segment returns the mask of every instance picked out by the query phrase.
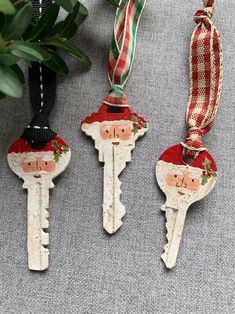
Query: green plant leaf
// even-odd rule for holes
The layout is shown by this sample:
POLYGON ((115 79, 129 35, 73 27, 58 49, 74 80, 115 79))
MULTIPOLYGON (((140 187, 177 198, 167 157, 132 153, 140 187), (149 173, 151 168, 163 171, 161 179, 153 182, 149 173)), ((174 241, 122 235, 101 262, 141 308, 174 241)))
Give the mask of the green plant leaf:
POLYGON ((83 16, 83 17, 87 17, 88 15, 88 11, 86 7, 80 2, 78 3, 80 3, 79 10, 79 14, 83 16))
POLYGON ((2 33, 3 28, 5 23, 5 15, 4 14, 0 12, 0 32, 2 33))
POLYGON ((73 22, 68 29, 67 27, 65 31, 63 31, 62 36, 66 38, 67 39, 69 39, 73 37, 76 33, 78 29, 78 25, 74 22, 73 22))
POLYGON ((15 64, 19 59, 18 57, 14 56, 9 53, 0 53, 0 63, 5 65, 8 66, 15 64))
POLYGON ((69 39, 74 36, 78 28, 78 25, 80 25, 86 17, 87 17, 88 13, 87 9, 79 2, 77 2, 77 3, 74 7, 72 12, 71 13, 67 15, 66 19, 63 21, 58 22, 53 28, 48 37, 51 37, 57 34, 59 34, 61 38, 62 37, 69 39), (78 24, 76 23, 74 22, 78 14, 79 12, 79 19, 78 24))
POLYGON ((115 6, 119 7, 119 5, 118 0, 106 0, 107 2, 114 5, 115 6))
POLYGON ((10 68, 14 71, 21 83, 21 84, 25 84, 25 79, 24 74, 21 69, 17 64, 13 64, 15 65, 11 65, 10 68))
POLYGON ((54 71, 60 75, 67 75, 69 71, 67 66, 63 59, 56 53, 50 50, 51 58, 48 60, 43 61, 44 64, 54 71))
POLYGON ((0 100, 7 98, 6 97, 6 95, 4 93, 0 92, 0 100))
POLYGON ((21 41, 17 41, 10 45, 9 48, 9 52, 13 55, 26 60, 33 61, 40 61, 47 60, 51 57, 50 53, 46 50, 40 47, 39 44, 26 42, 21 41))
POLYGON ((72 12, 74 7, 77 3, 79 1, 75 0, 55 0, 55 2, 65 10, 70 13, 72 12))
POLYGON ((87 66, 91 66, 91 62, 88 56, 81 50, 80 49, 73 46, 67 42, 62 40, 62 39, 53 37, 55 38, 50 38, 47 40, 43 42, 42 40, 41 44, 44 45, 50 45, 54 46, 63 50, 70 55, 81 62, 83 64, 87 66))
POLYGON ((30 36, 30 41, 35 41, 42 38, 44 36, 51 30, 57 18, 59 12, 60 6, 55 3, 48 8, 38 21, 34 26, 32 29, 30 36))
POLYGON ((33 9, 31 3, 26 3, 17 13, 12 20, 4 35, 4 38, 7 39, 19 39, 26 30, 29 25, 30 24, 33 12, 33 9))
POLYGON ((65 34, 69 28, 70 28, 72 24, 73 25, 75 19, 79 11, 80 5, 80 3, 77 3, 74 7, 72 13, 68 14, 66 18, 63 22, 63 26, 61 30, 60 29, 60 34, 62 37, 66 37, 65 34))
POLYGON ((23 88, 21 83, 14 71, 8 67, 0 64, 0 92, 1 92, 7 95, 15 98, 19 98, 22 97, 23 92, 23 88))
POLYGON ((0 3, 0 12, 1 12, 7 15, 11 15, 15 13, 15 11, 16 11, 14 6, 10 0, 1 0, 0 3))

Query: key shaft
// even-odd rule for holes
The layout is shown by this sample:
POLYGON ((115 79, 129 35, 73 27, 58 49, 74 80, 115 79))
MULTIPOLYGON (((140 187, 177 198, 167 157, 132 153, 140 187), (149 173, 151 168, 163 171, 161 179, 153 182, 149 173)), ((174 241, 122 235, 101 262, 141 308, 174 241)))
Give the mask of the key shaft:
POLYGON ((165 252, 162 256, 162 258, 167 268, 171 269, 175 266, 178 253, 182 235, 183 230, 186 217, 187 209, 178 209, 176 210, 172 208, 166 207, 168 208, 162 209, 166 211, 166 220, 167 236, 167 240, 168 242, 164 248, 165 252))
POLYGON ((111 234, 115 233, 119 229, 123 223, 121 219, 122 219, 125 214, 125 206, 121 203, 120 198, 121 192, 120 185, 121 187, 121 182, 118 177, 123 170, 126 166, 126 162, 130 161, 130 153, 126 154, 123 154, 124 148, 113 145, 112 148, 111 154, 105 154, 104 175, 104 182, 103 205, 103 226, 106 231, 111 234))
POLYGON ((30 185, 23 185, 28 190, 27 213, 27 237, 28 259, 28 263, 29 269, 34 270, 41 271, 47 269, 49 265, 49 249, 45 246, 49 245, 49 234, 44 230, 49 227, 49 223, 48 219, 49 215, 48 211, 49 207, 49 182, 37 182, 30 185))

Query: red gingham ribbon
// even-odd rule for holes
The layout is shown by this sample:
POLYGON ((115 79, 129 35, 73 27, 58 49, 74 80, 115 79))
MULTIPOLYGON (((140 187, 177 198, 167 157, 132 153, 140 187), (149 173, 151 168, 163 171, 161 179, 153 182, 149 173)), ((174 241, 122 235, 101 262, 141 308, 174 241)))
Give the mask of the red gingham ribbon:
POLYGON ((118 106, 127 107, 129 106, 125 95, 123 91, 123 87, 127 80, 131 69, 134 57, 135 51, 137 31, 140 18, 144 8, 146 0, 119 0, 119 7, 117 8, 113 34, 112 42, 109 55, 108 66, 108 77, 111 87, 110 93, 103 102, 111 106, 118 106))
POLYGON ((219 103, 219 98, 221 90, 222 78, 222 50, 219 32, 213 24, 211 20, 213 10, 214 0, 204 0, 205 7, 197 11, 195 15, 195 21, 197 24, 192 36, 191 43, 190 59, 191 81, 190 98, 189 100, 186 119, 188 131, 185 141, 181 144, 185 147, 185 152, 187 157, 195 159, 200 151, 206 150, 202 143, 202 136, 209 132, 215 118, 219 103))

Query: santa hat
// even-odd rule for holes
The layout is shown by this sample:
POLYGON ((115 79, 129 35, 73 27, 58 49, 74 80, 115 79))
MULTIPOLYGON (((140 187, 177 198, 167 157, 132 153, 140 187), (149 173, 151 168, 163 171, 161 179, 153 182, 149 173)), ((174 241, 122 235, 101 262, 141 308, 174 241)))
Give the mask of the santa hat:
POLYGON ((127 120, 138 123, 140 122, 142 123, 146 123, 145 119, 134 112, 132 112, 130 107, 119 107, 107 105, 107 103, 103 102, 98 111, 98 112, 93 113, 82 121, 82 125, 84 123, 90 124, 96 122, 110 121, 123 120, 127 120))
POLYGON ((217 171, 217 169, 215 161, 208 151, 204 151, 200 152, 197 158, 191 163, 187 164, 183 159, 183 146, 180 144, 176 144, 168 149, 160 156, 159 160, 161 160, 165 162, 171 163, 175 165, 184 165, 184 166, 188 165, 192 167, 199 168, 205 171, 205 167, 204 163, 206 159, 210 161, 210 170, 215 171, 217 171))
POLYGON ((35 150, 39 150, 45 147, 49 141, 56 137, 56 133, 50 129, 49 123, 47 119, 42 114, 38 113, 34 116, 34 117, 31 122, 25 129, 21 137, 25 140, 30 147, 35 150))
POLYGON ((61 148, 65 147, 67 148, 68 146, 61 138, 56 135, 53 139, 46 143, 46 144, 43 148, 39 149, 33 149, 23 137, 18 138, 15 142, 12 143, 8 150, 8 154, 13 153, 20 153, 39 152, 47 152, 52 151, 53 153, 57 153, 61 154, 61 148))

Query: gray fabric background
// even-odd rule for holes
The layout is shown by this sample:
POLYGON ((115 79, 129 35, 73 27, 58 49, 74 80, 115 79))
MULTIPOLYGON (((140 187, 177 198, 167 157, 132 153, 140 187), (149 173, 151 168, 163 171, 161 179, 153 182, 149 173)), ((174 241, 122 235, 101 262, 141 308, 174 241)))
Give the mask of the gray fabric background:
POLYGON ((93 142, 80 131, 80 120, 97 109, 109 89, 106 73, 106 63, 111 37, 115 9, 100 0, 84 2, 89 9, 90 14, 74 42, 89 54, 93 62, 91 70, 87 72, 82 71, 74 60, 67 58, 70 69, 69 77, 59 79, 57 102, 51 116, 51 127, 71 145, 73 155, 69 168, 55 182, 57 187, 51 192, 50 207, 50 270, 43 273, 30 272, 27 268, 26 229, 26 192, 22 190, 22 182, 9 170, 6 160, 6 151, 10 143, 19 136, 31 117, 27 87, 23 99, 1 102, 0 125, 0 204, 1 208, 0 225, 0 313, 52 313, 107 314, 203 313, 230 314, 235 313, 234 300, 234 183, 235 169, 234 165, 235 101, 235 1, 217 0, 214 21, 221 33, 224 53, 224 77, 221 103, 214 127, 204 142, 217 161, 219 172, 218 184, 207 198, 192 206, 189 210, 176 268, 167 272, 160 258, 165 242, 165 221, 160 209, 164 197, 157 187, 155 177, 155 163, 160 154, 168 147, 182 140, 185 134, 185 115, 188 98, 189 82, 188 54, 190 38, 194 27, 193 16, 196 9, 201 7, 202 0, 148 0, 140 25, 133 69, 125 90, 130 103, 136 111, 145 116, 150 122, 150 130, 137 144, 132 156, 132 161, 121 175, 123 195, 122 199, 127 211, 122 229, 110 238, 102 229, 102 167, 99 163, 93 142))

